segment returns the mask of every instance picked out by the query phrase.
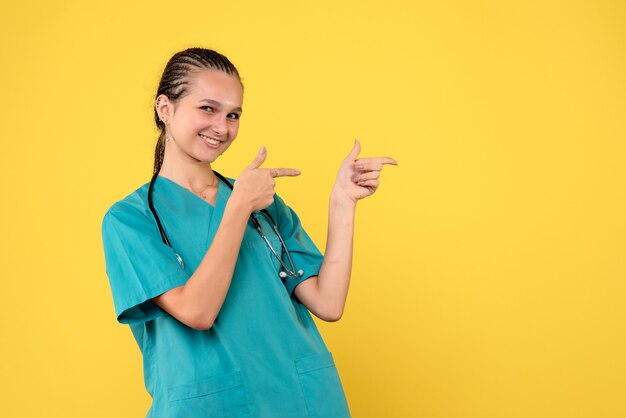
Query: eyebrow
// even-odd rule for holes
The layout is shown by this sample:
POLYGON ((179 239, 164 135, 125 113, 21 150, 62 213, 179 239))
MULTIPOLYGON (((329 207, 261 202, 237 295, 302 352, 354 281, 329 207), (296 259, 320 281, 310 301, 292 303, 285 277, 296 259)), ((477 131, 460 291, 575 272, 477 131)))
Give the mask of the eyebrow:
MULTIPOLYGON (((201 99, 200 102, 206 102, 216 107, 220 107, 220 109, 223 105, 223 104, 217 101, 210 99, 201 99)), ((242 112, 242 108, 241 107, 237 107, 232 110, 235 111, 242 112)))

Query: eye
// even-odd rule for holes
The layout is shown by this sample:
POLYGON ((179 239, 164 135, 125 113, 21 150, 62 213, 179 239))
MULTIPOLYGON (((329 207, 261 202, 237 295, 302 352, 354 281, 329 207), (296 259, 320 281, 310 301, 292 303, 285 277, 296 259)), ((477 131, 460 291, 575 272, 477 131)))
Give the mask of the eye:
POLYGON ((226 116, 230 119, 235 119, 235 120, 240 118, 240 114, 236 113, 231 113, 226 116))
POLYGON ((199 108, 202 109, 206 110, 210 112, 213 112, 214 109, 210 106, 206 105, 208 106, 203 106, 199 108))

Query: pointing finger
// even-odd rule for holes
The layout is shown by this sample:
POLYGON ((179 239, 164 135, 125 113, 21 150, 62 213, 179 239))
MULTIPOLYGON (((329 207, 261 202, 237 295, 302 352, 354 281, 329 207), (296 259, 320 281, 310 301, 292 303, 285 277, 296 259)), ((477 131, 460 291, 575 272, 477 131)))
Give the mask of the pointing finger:
POLYGON ((357 171, 363 172, 376 171, 381 171, 383 168, 383 164, 376 162, 371 162, 367 163, 355 163, 355 167, 357 171))
POLYGON ((260 167, 265 160, 267 155, 267 152, 265 146, 262 146, 258 153, 256 155, 253 160, 246 168, 247 170, 254 169, 260 167))
POLYGON ((381 164, 385 164, 398 165, 397 161, 394 159, 390 157, 375 157, 373 158, 361 158, 356 160, 355 163, 357 166, 360 165, 372 163, 381 164))
POLYGON ((282 177, 287 176, 292 177, 297 176, 301 174, 298 170, 290 168, 271 168, 270 171, 271 176, 275 178, 278 177, 282 177))

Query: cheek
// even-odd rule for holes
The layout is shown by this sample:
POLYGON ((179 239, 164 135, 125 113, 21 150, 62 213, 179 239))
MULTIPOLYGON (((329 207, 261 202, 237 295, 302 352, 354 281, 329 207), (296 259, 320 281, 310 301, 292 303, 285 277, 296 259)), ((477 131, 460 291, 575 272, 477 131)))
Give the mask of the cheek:
POLYGON ((181 113, 180 118, 180 122, 184 123, 187 127, 191 124, 197 124, 202 122, 202 117, 203 117, 202 113, 197 111, 194 109, 185 109, 185 111, 183 112, 179 112, 181 113))
POLYGON ((233 124, 229 129, 231 139, 233 139, 237 136, 239 128, 239 124, 237 123, 238 124, 233 124))
POLYGON ((202 127, 200 126, 205 125, 208 123, 207 119, 204 115, 198 114, 193 114, 188 117, 188 126, 193 127, 202 127))
POLYGON ((190 134, 195 128, 194 127, 194 119, 187 116, 184 117, 178 118, 176 122, 176 128, 179 132, 181 134, 186 136, 190 134))

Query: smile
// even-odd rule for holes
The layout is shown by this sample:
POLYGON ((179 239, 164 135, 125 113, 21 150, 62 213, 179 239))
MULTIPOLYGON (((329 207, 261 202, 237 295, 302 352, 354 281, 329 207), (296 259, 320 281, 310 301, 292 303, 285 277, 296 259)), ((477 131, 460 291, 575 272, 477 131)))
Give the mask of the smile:
POLYGON ((197 134, 209 145, 214 146, 219 145, 219 144, 221 141, 211 138, 201 134, 197 134))

